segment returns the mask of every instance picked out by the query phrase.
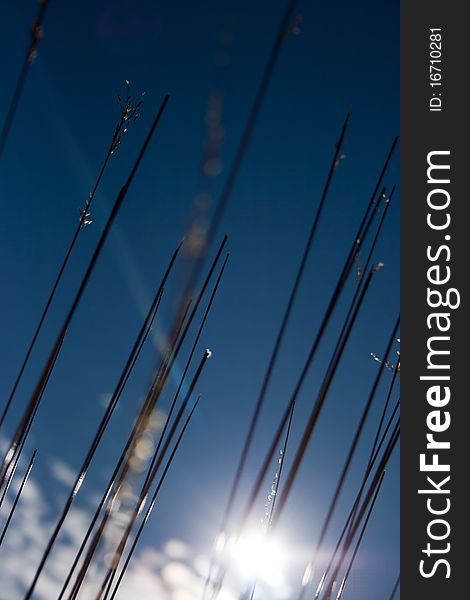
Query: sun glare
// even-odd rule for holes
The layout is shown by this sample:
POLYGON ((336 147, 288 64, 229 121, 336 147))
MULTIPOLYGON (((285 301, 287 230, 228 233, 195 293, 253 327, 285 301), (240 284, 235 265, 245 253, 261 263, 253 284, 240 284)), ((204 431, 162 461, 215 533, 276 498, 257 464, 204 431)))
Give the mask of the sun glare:
POLYGON ((262 581, 271 586, 276 587, 286 583, 282 572, 284 568, 283 553, 280 544, 276 541, 268 538, 260 532, 256 534, 248 534, 240 538, 232 551, 232 559, 233 563, 244 579, 257 579, 262 581))

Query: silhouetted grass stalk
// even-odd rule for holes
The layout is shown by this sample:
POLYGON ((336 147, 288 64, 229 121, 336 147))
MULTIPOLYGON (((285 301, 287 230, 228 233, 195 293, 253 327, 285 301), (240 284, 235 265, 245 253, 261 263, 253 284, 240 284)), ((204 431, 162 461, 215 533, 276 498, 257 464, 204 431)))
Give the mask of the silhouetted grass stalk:
MULTIPOLYGON (((375 474, 370 484, 366 495, 359 510, 352 530, 348 535, 339 560, 330 579, 330 584, 326 587, 322 600, 327 600, 335 586, 339 572, 349 551, 358 528, 363 519, 377 486, 396 445, 399 438, 400 430, 399 423, 397 423, 391 437, 388 442, 381 459, 376 469, 375 474)), ((303 598, 302 593, 300 598, 303 598)))
POLYGON ((94 185, 88 197, 84 208, 80 210, 81 215, 77 226, 69 244, 48 298, 41 314, 37 325, 10 393, 4 408, 0 417, 0 430, 3 424, 9 410, 14 397, 40 333, 61 280, 81 231, 85 225, 91 223, 89 211, 104 174, 110 158, 121 142, 122 137, 127 130, 129 123, 134 122, 138 117, 142 101, 140 101, 133 107, 129 95, 127 95, 124 105, 119 97, 121 111, 120 116, 114 131, 111 142, 105 155, 105 157, 94 185))
MULTIPOLYGON (((182 419, 190 399, 193 394, 207 361, 211 356, 210 350, 206 350, 195 373, 171 428, 160 452, 155 451, 150 470, 142 486, 138 500, 130 520, 112 560, 110 562, 110 566, 102 584, 101 589, 96 598, 98 600, 108 596, 121 558, 127 542, 137 520, 147 501, 149 492, 155 478, 167 452, 178 427, 182 419)), ((172 464, 170 460, 168 467, 172 464)), ((161 485, 156 488, 159 490, 161 485)))
MULTIPOLYGON (((110 579, 112 578, 133 526, 143 507, 151 485, 155 477, 159 467, 172 440, 191 396, 206 363, 211 355, 210 351, 206 350, 201 360, 184 399, 157 460, 154 465, 151 473, 144 484, 135 507, 125 531, 110 563, 110 566, 102 583, 100 591, 97 598, 101 598, 110 579)), ((111 514, 112 510, 117 494, 110 498, 103 518, 93 539, 76 583, 70 595, 71 600, 76 598, 99 542, 102 536, 107 522, 111 514)), ((117 493, 119 493, 120 486, 118 486, 117 493)))
POLYGON ((86 456, 62 512, 58 522, 49 540, 34 577, 31 586, 33 590, 36 584, 61 528, 68 514, 85 478, 93 457, 106 429, 141 351, 154 322, 161 300, 165 284, 181 247, 181 243, 173 254, 162 280, 157 290, 144 322, 135 341, 106 410, 99 425, 86 456))
MULTIPOLYGON (((338 551, 346 534, 350 534, 354 527, 356 513, 359 508, 361 498, 369 477, 380 452, 384 444, 389 430, 392 424, 399 406, 398 401, 389 419, 388 423, 373 455, 367 466, 360 488, 356 496, 355 500, 347 518, 334 550, 331 556, 327 567, 324 572, 316 591, 315 596, 315 600, 319 597, 326 579, 328 576, 336 557, 338 551)), ((399 427, 397 422, 396 427, 399 427)))
MULTIPOLYGON (((165 384, 173 364, 177 357, 201 302, 219 259, 227 241, 227 236, 224 237, 194 304, 181 336, 174 336, 174 343, 169 346, 167 363, 160 365, 138 417, 113 475, 110 485, 119 491, 125 478, 136 445, 136 441, 146 430, 150 416, 165 384)), ((84 564, 76 580, 72 594, 77 590, 77 593, 88 567, 84 564)), ((88 550, 86 561, 90 562, 96 547, 88 550)), ((84 548, 85 539, 74 562, 74 569, 84 548)), ((70 573, 62 589, 61 598, 70 579, 70 573)), ((111 492, 108 488, 103 497, 108 497, 111 492)), ((113 496, 108 500, 108 506, 113 504, 113 496)), ((90 527, 86 536, 92 535, 90 527)), ((93 521, 98 518, 99 508, 93 521)), ((183 320, 179 322, 182 326, 183 320)))
POLYGON ((399 575, 395 583, 390 596, 389 599, 390 600, 394 600, 395 597, 397 593, 398 589, 400 585, 400 575, 399 575))
POLYGON ((22 94, 29 69, 31 65, 37 57, 37 47, 43 35, 43 29, 42 25, 49 2, 49 0, 39 0, 39 7, 37 15, 31 29, 31 35, 30 42, 27 48, 25 56, 7 113, 3 125, 0 135, 0 160, 1 160, 22 94))
MULTIPOLYGON (((205 237, 204 244, 206 249, 210 248, 214 240, 229 200, 231 196, 254 131, 276 65, 284 42, 289 32, 289 26, 298 0, 288 0, 278 31, 270 51, 266 65, 261 77, 259 85, 238 145, 226 179, 219 197, 205 237)), ((188 281, 183 298, 191 292, 200 275, 204 262, 206 251, 204 251, 189 275, 188 281)))
POLYGON ((371 503, 362 527, 352 555, 345 574, 339 588, 336 600, 340 600, 349 577, 356 558, 358 552, 369 521, 379 494, 385 475, 385 471, 384 471, 379 481, 371 503))
MULTIPOLYGON (((375 397, 384 368, 383 363, 378 371, 362 413, 361 418, 357 427, 338 481, 324 521, 321 530, 313 555, 311 562, 312 568, 316 566, 318 557, 324 541, 335 509, 345 482, 353 458, 369 413, 373 401, 375 397)), ((388 342, 384 356, 388 356, 394 342, 399 325, 399 318, 398 318, 388 342)))
MULTIPOLYGON (((298 292, 316 234, 320 220, 336 168, 343 147, 351 112, 348 112, 341 130, 320 199, 319 205, 316 210, 302 256, 277 335, 256 403, 234 476, 217 538, 226 530, 238 491, 239 485, 252 444, 262 408, 264 404, 268 388, 274 369, 298 292)), ((204 598, 212 576, 215 556, 212 554, 203 594, 204 598)))
MULTIPOLYGON (((4 469, 7 468, 16 449, 22 438, 23 433, 34 416, 39 405, 39 401, 46 386, 62 342, 82 297, 110 230, 116 218, 148 147, 163 113, 169 98, 168 93, 164 98, 128 178, 117 197, 112 210, 81 283, 80 287, 68 312, 54 347, 48 359, 20 423, 13 437, 8 454, 5 461, 4 469)), ((31 593, 27 592, 25 600, 31 597, 31 593)))
MULTIPOLYGON (((142 425, 143 418, 146 418, 149 411, 149 403, 152 399, 159 385, 163 387, 162 378, 164 371, 168 375, 172 365, 178 354, 200 304, 218 261, 227 241, 227 236, 225 236, 221 244, 204 283, 199 293, 187 323, 180 337, 177 334, 173 342, 167 349, 167 357, 160 366, 155 376, 146 399, 145 398, 144 405, 140 411, 126 444, 116 465, 107 487, 104 492, 88 529, 76 555, 72 566, 66 578, 59 596, 58 600, 62 599, 69 584, 72 576, 88 542, 103 506, 108 500, 113 488, 116 484, 119 472, 123 469, 123 465, 129 461, 130 450, 138 436, 138 432, 143 430, 142 425)), ((185 313, 180 322, 180 327, 182 327, 185 321, 185 313)), ((156 403, 159 393, 154 399, 156 403)), ((155 406, 153 403, 152 411, 155 406)))
MULTIPOLYGON (((252 511, 277 447, 279 446, 280 440, 296 401, 300 386, 297 385, 277 429, 251 490, 237 530, 236 539, 238 539, 248 524, 252 511)), ((332 358, 314 407, 315 419, 317 418, 326 396, 328 390, 341 358, 365 296, 369 287, 374 271, 371 269, 363 287, 350 322, 347 333, 343 338, 340 349, 332 358)), ((216 598, 222 586, 226 571, 224 568, 214 588, 212 599, 216 598)), ((294 460, 294 464, 289 473, 289 477, 293 479, 292 470, 301 459, 298 452, 294 460)), ((279 515, 279 503, 278 505, 277 512, 273 515, 272 526, 276 525, 279 515)), ((280 497, 284 505, 287 499, 285 495, 280 497)))
POLYGON ((4 526, 0 535, 0 546, 2 544, 9 527, 11 521, 24 488, 28 479, 34 463, 37 454, 37 450, 35 450, 32 455, 31 459, 21 483, 15 498, 4 526))
MULTIPOLYGON (((200 399, 200 396, 198 396, 192 409, 186 419, 183 427, 179 435, 162 474, 160 478, 154 494, 153 494, 146 512, 136 533, 135 537, 120 573, 119 576, 109 600, 114 600, 124 577, 141 535, 144 527, 148 520, 153 509, 159 492, 165 480, 167 474, 170 468, 175 455, 200 399)), ((107 594, 106 599, 109 598, 107 594)))

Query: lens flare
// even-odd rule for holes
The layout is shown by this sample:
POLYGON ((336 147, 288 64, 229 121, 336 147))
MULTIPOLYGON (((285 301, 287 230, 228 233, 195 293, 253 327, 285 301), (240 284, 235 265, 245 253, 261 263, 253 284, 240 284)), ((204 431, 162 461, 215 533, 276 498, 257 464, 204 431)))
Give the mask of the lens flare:
POLYGON ((285 584, 285 579, 282 572, 284 567, 284 559, 282 549, 279 543, 262 533, 255 533, 242 536, 232 550, 232 560, 233 564, 243 577, 248 580, 257 579, 262 581, 270 586, 275 587, 285 584))

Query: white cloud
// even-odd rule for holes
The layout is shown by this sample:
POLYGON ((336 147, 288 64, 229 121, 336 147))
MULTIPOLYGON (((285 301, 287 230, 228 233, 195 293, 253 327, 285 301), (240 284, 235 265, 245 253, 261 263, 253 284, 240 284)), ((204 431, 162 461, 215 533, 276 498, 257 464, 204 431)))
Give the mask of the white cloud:
POLYGON ((174 559, 187 559, 191 554, 191 550, 189 546, 181 541, 176 539, 170 539, 164 546, 164 551, 167 556, 174 559))
MULTIPOLYGON (((119 600, 189 600, 200 600, 210 560, 208 556, 196 550, 183 539, 170 538, 160 547, 138 546, 119 591, 119 600)), ((17 600, 23 597, 33 578, 57 516, 50 507, 43 483, 34 478, 34 470, 27 483, 0 551, 0 562, 1 600, 17 600)), ((74 506, 68 515, 45 568, 39 579, 33 600, 50 600, 57 597, 90 521, 92 509, 74 506)), ((51 473, 60 485, 70 490, 76 475, 62 460, 54 459, 49 462, 51 473)), ((218 600, 238 600, 239 596, 233 589, 240 591, 245 587, 238 576, 227 576, 226 584, 219 594, 218 600)), ((80 598, 93 598, 96 587, 104 573, 92 570, 80 598)), ((22 477, 17 474, 2 508, 1 516, 8 514, 22 477)), ((266 590, 261 585, 257 599, 276 600, 284 596, 272 590, 266 590)), ((19 472, 23 473, 25 465, 21 464, 19 472)), ((88 502, 81 506, 90 506, 88 502)))
POLYGON ((52 459, 49 461, 49 465, 52 475, 57 481, 68 489, 73 488, 76 478, 76 474, 62 461, 58 459, 52 459))
MULTIPOLYGON (((17 600, 22 597, 31 582, 48 538, 54 525, 43 491, 35 479, 30 476, 0 551, 1 600, 17 600)), ((180 539, 169 539, 161 549, 149 547, 138 548, 120 588, 119 600, 152 600, 156 597, 162 600, 196 600, 200 598, 204 580, 201 571, 192 565, 195 557, 191 547, 180 539)), ((73 508, 67 517, 55 547, 38 582, 34 597, 38 600, 50 600, 56 597, 74 558, 77 546, 81 543, 83 534, 89 524, 90 514, 82 509, 73 508)), ((73 473, 62 461, 55 460, 50 463, 51 470, 57 480, 65 486, 70 486, 73 473)), ((92 573, 89 582, 80 595, 84 598, 94 598, 92 591, 100 579, 92 573)), ((15 478, 9 496, 2 507, 2 514, 7 514, 11 506, 11 500, 16 492, 19 478, 15 478)), ((225 600, 235 600, 235 596, 231 594, 225 600)), ((207 565, 207 556, 203 560, 207 565)))

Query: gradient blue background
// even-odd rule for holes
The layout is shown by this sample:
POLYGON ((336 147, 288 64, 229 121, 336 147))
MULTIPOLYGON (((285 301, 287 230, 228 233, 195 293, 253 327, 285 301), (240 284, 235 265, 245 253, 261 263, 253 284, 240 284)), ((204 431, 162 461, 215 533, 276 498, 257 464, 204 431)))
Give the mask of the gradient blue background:
MULTIPOLYGON (((134 91, 146 91, 141 120, 129 131, 111 164, 95 201, 92 226, 83 230, 76 252, 21 387, 5 431, 11 432, 58 330, 114 200, 165 91, 172 94, 165 116, 120 214, 74 320, 27 445, 28 452, 40 448, 34 477, 47 484, 52 519, 64 500, 49 473, 50 457, 57 456, 77 470, 103 410, 102 395, 111 392, 170 254, 182 236, 200 181, 199 173, 207 96, 221 77, 213 62, 227 17, 234 37, 223 78, 225 139, 221 153, 225 168, 213 185, 220 189, 238 142, 284 8, 284 2, 263 0, 154 2, 146 1, 83 2, 51 2, 37 61, 33 64, 0 169, 1 321, 1 398, 8 394, 82 206, 92 186, 118 116, 116 94, 128 78, 134 91)), ((295 381, 399 122, 398 2, 319 2, 306 1, 298 6, 304 18, 300 35, 287 38, 219 235, 228 234, 231 258, 200 348, 210 347, 214 354, 198 389, 204 397, 141 543, 158 546, 168 537, 178 537, 207 553, 216 533, 250 416, 346 110, 351 104, 353 113, 343 160, 335 179, 250 458, 243 489, 247 490, 295 381)), ((377 367, 368 354, 383 351, 398 310, 399 203, 396 195, 376 255, 386 266, 376 277, 279 528, 294 559, 289 566, 291 584, 297 583, 311 554, 334 486, 377 367)), ((347 598, 355 600, 387 598, 399 569, 398 457, 395 453, 350 582, 347 598)), ((107 433, 77 504, 85 505, 104 482, 149 381, 156 350, 148 347, 107 433)), ((34 1, 11 3, 2 13, 0 105, 5 112, 27 42, 27 29, 37 11, 34 1)), ((303 391, 294 422, 291 447, 296 446, 335 337, 329 334, 303 391)), ((354 475, 360 473, 369 445, 363 442, 327 542, 332 544, 354 493, 354 475)), ((398 161, 396 156, 385 183, 397 183, 398 161)))

